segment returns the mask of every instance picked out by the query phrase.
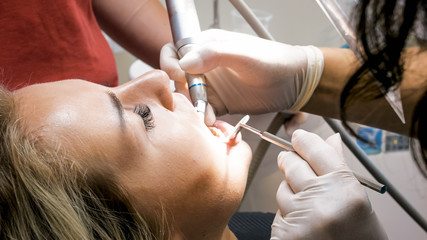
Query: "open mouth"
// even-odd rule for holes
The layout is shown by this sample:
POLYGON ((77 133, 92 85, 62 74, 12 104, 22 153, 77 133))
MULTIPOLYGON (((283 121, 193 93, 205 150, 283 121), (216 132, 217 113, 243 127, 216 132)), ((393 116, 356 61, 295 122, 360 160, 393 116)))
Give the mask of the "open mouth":
POLYGON ((234 126, 231 125, 223 121, 219 120, 217 120, 212 127, 208 127, 213 136, 217 137, 219 140, 225 143, 230 143, 230 141, 229 137, 232 133, 234 130, 234 126))
POLYGON ((220 139, 226 139, 226 137, 224 133, 219 129, 215 127, 208 127, 210 131, 213 135, 214 136, 220 139))

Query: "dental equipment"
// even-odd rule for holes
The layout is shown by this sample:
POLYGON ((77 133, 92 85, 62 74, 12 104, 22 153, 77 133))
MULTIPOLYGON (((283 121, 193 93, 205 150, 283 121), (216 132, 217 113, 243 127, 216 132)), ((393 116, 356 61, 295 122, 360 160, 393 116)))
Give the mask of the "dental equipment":
MULTIPOLYGON (((288 151, 296 152, 295 151, 292 146, 291 142, 288 141, 268 132, 259 130, 246 124, 249 120, 249 115, 246 115, 237 123, 234 130, 232 135, 230 135, 229 139, 232 140, 235 138, 242 128, 243 128, 259 136, 263 139, 280 147, 288 151)), ((371 189, 379 193, 384 194, 387 190, 386 186, 375 181, 362 176, 353 172, 353 174, 356 178, 362 185, 371 189)))
MULTIPOLYGON (((354 141, 350 135, 339 121, 324 117, 324 119, 331 128, 336 132, 340 133, 343 141, 349 149, 359 161, 377 181, 385 183, 387 187, 387 191, 400 207, 421 227, 427 232, 427 222, 421 214, 417 210, 403 195, 393 184, 375 165, 354 141)), ((247 21, 259 37, 271 40, 274 40, 267 30, 257 19, 252 11, 243 0, 229 0, 247 21), (242 14, 245 10, 250 14, 242 14)), ((266 141, 260 141, 254 153, 252 162, 249 171, 247 185, 245 192, 245 196, 247 190, 250 186, 268 148, 270 143, 266 141)), ((280 112, 275 115, 268 128, 268 132, 277 132, 282 125, 284 121, 290 115, 280 112)), ((400 114, 400 110, 403 113, 401 105, 400 93, 398 89, 394 92, 388 92, 395 95, 397 101, 388 100, 389 103, 401 119, 404 120, 403 114, 400 114)), ((327 5, 323 4, 318 1, 320 7, 327 5)), ((324 11, 327 16, 331 13, 324 11)))
POLYGON ((241 122, 240 127, 250 131, 250 132, 254 133, 259 136, 263 139, 267 141, 285 149, 286 150, 291 151, 295 151, 293 148, 291 143, 290 142, 270 133, 265 131, 261 131, 255 128, 241 122))
POLYGON ((214 1, 213 6, 213 15, 214 17, 212 25, 208 28, 220 28, 219 17, 219 0, 212 0, 214 1))
MULTIPOLYGON (((193 36, 201 31, 197 13, 194 2, 193 0, 166 0, 166 4, 169 17, 173 38, 179 57, 181 58, 194 47, 195 42, 193 36)), ((208 102, 206 85, 206 81, 204 75, 195 75, 186 73, 187 82, 192 103, 201 119, 204 120, 208 102)))
POLYGON ((273 37, 267 30, 261 22, 256 16, 255 14, 246 3, 242 0, 229 0, 229 1, 234 7, 242 16, 252 28, 258 36, 262 38, 267 39, 274 41, 273 37))
MULTIPOLYGON (((357 56, 361 48, 356 40, 356 36, 354 31, 350 23, 350 18, 349 13, 345 12, 342 5, 338 4, 339 0, 316 0, 316 1, 337 31, 344 39, 356 55, 357 56)), ((387 92, 385 96, 386 99, 389 104, 403 123, 405 124, 405 120, 400 92, 400 88, 396 88, 395 90, 387 92)), ((353 2, 355 6, 359 0, 348 0, 353 2)), ((360 58, 360 54, 358 57, 360 58)), ((383 89, 380 90, 384 91, 383 89)))
POLYGON ((229 140, 234 140, 239 132, 240 132, 241 128, 242 123, 243 124, 246 124, 249 120, 249 115, 245 115, 235 126, 233 133, 229 136, 229 140))

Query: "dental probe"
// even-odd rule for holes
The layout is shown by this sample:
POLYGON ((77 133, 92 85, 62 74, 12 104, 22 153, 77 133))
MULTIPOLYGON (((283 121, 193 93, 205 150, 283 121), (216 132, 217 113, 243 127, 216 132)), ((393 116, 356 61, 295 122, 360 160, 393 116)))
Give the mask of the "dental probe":
MULTIPOLYGON (((283 148, 286 150, 295 152, 291 143, 288 141, 270 133, 265 131, 261 131, 257 129, 246 124, 249 119, 249 115, 245 115, 236 125, 232 135, 228 138, 231 140, 235 138, 242 128, 246 129, 253 133, 257 134, 259 136, 263 139, 278 146, 283 148)), ((356 178, 362 185, 382 194, 384 194, 387 190, 386 186, 373 180, 371 180, 353 172, 353 174, 356 178)))
MULTIPOLYGON (((194 2, 193 0, 166 0, 166 4, 171 28, 174 42, 179 56, 181 58, 193 48, 195 43, 193 36, 201 31, 197 13, 194 2)), ((205 76, 201 74, 195 75, 186 73, 186 77, 191 100, 198 114, 203 122, 208 102, 206 84, 205 76)))

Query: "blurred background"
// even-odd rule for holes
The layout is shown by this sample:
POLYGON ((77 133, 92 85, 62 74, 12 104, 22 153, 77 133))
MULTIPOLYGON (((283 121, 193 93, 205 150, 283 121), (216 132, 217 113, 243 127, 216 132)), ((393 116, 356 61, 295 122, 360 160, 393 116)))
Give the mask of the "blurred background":
MULTIPOLYGON (((246 2, 256 13, 275 39, 277 41, 289 44, 302 45, 313 45, 321 47, 341 47, 345 45, 345 41, 341 38, 317 4, 314 0, 247 0, 246 2)), ((372 161, 419 212, 423 217, 427 219, 427 182, 419 172, 408 150, 408 141, 406 137, 378 129, 358 125, 354 125, 354 129, 360 134, 374 140, 375 147, 369 146, 359 143, 362 149, 368 154, 372 161)), ((275 146, 270 146, 241 205, 239 211, 277 212, 277 205, 275 199, 276 191, 283 177, 277 167, 276 158, 281 149, 275 146)), ((387 193, 382 195, 371 190, 367 189, 370 198, 374 209, 386 229, 390 239, 427 239, 427 235, 387 193)), ((196 5, 202 30, 208 29, 216 23, 219 28, 228 30, 254 34, 253 32, 240 15, 227 0, 217 0, 218 12, 218 18, 214 22, 214 6, 215 0, 195 0, 196 5)), ((122 83, 152 69, 109 40, 110 44, 114 52, 119 73, 119 78, 122 83)), ((318 134, 324 139, 334 133, 320 116, 309 115, 308 120, 300 127, 318 134)), ((261 130, 266 130, 275 114, 251 116, 249 124, 261 130)), ((371 178, 369 174, 347 148, 345 153, 349 164, 355 172, 371 178)), ((248 142, 254 152, 259 142, 259 138, 250 133, 243 131, 243 139, 248 142)), ((241 119, 242 115, 227 115, 220 118, 234 125, 241 119)), ((290 138, 281 127, 277 135, 286 139, 290 138)), ((352 0, 341 0, 350 4, 352 0)), ((159 0, 164 4, 164 0, 159 0)))

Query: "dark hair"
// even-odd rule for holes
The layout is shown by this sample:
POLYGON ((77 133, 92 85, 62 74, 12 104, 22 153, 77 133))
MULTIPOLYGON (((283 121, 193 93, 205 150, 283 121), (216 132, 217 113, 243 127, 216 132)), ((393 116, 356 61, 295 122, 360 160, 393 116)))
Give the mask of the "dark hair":
MULTIPOLYGON (((349 105, 357 98, 363 97, 376 98, 383 97, 388 91, 392 91, 400 86, 404 69, 401 54, 409 39, 414 36, 421 48, 421 50, 425 50, 427 32, 425 29, 427 25, 426 13, 427 11, 427 0, 360 0, 355 10, 354 14, 357 42, 359 49, 358 56, 362 61, 362 65, 350 79, 344 88, 340 99, 341 118, 344 124, 351 133, 356 136, 356 133, 349 126, 346 121, 346 111, 349 105), (383 88, 378 90, 378 85, 383 88)), ((411 125, 411 148, 413 156, 423 175, 427 178, 427 113, 426 109, 427 103, 427 94, 425 92, 415 108, 411 125)))

